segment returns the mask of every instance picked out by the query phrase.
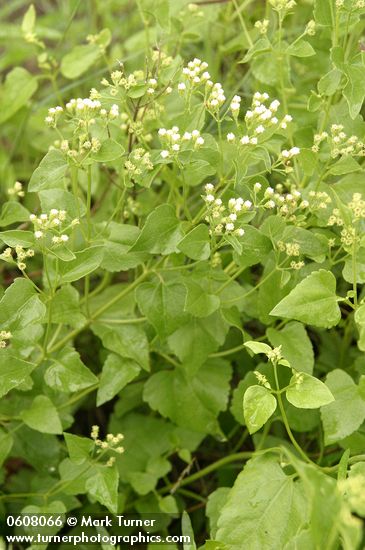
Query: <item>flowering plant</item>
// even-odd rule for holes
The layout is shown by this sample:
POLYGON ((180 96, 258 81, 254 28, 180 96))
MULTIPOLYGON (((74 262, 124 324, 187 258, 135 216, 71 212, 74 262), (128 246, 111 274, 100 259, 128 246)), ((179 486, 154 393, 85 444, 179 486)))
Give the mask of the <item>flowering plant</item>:
MULTIPOLYGON (((363 546, 365 450, 365 296, 364 85, 365 67, 360 43, 365 5, 361 0, 270 1, 265 2, 136 0, 131 11, 130 2, 97 2, 90 35, 88 3, 65 6, 65 21, 60 20, 58 8, 48 14, 28 3, 20 21, 12 24, 17 43, 7 42, 4 62, 7 74, 1 88, 0 120, 2 124, 0 240, 1 244, 0 347, 0 459, 4 467, 1 501, 5 512, 64 513, 75 510, 166 514, 165 534, 180 528, 179 514, 183 513, 182 530, 203 550, 294 548, 356 549, 363 546), (119 28, 121 13, 129 28, 119 28)), ((18 18, 15 7, 0 8, 18 18)))

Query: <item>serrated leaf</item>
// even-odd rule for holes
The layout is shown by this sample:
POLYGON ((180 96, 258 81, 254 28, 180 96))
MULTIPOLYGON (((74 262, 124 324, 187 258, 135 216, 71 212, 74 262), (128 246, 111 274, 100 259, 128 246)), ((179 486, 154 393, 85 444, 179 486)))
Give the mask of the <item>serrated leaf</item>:
POLYGON ((63 283, 68 283, 79 280, 97 269, 100 265, 103 255, 103 246, 93 246, 75 253, 76 259, 60 265, 60 271, 63 283))
POLYGON ((68 168, 68 164, 62 152, 58 149, 51 149, 43 158, 39 165, 33 173, 30 180, 28 188, 29 192, 35 192, 55 187, 65 176, 68 168))
POLYGON ((75 350, 64 348, 57 355, 57 356, 51 359, 52 363, 50 367, 45 371, 44 378, 47 385, 57 390, 68 393, 76 392, 98 383, 98 379, 82 362, 79 355, 75 350))
POLYGON ((335 401, 321 408, 321 416, 323 424, 326 444, 331 444, 341 440, 350 435, 359 428, 365 419, 365 400, 361 397, 360 389, 349 375, 345 372, 339 369, 335 369, 327 375, 326 382, 334 397, 335 401))
POLYGON ((169 254, 178 251, 177 245, 181 240, 183 236, 181 225, 175 214, 175 210, 170 204, 163 204, 154 209, 149 215, 136 242, 131 249, 131 251, 147 251, 156 254, 169 254))
POLYGON ((17 111, 25 105, 35 92, 38 87, 37 79, 30 74, 27 70, 21 67, 16 67, 7 74, 4 84, 0 87, 0 124, 12 117, 17 111))
POLYGON ((103 366, 99 387, 97 394, 97 406, 100 406, 104 403, 112 399, 117 394, 130 382, 140 374, 141 367, 133 360, 124 358, 114 354, 109 354, 103 366))
POLYGON ((62 58, 61 65, 61 71, 64 76, 69 79, 74 79, 85 73, 101 56, 102 54, 101 48, 96 44, 87 44, 85 45, 80 45, 75 47, 67 54, 62 58))
POLYGON ((191 259, 196 260, 205 260, 209 258, 210 254, 210 249, 209 232, 208 227, 204 224, 200 224, 194 228, 180 241, 178 245, 178 249, 191 259))
POLYGON ((56 408, 50 399, 43 395, 37 395, 29 408, 21 411, 20 416, 25 424, 31 428, 42 433, 57 434, 62 433, 62 425, 56 408))
POLYGON ((334 276, 331 272, 324 270, 320 270, 310 274, 293 289, 289 294, 278 303, 270 313, 270 315, 293 319, 315 326, 327 328, 337 325, 341 318, 341 314, 336 293, 336 280, 334 276))

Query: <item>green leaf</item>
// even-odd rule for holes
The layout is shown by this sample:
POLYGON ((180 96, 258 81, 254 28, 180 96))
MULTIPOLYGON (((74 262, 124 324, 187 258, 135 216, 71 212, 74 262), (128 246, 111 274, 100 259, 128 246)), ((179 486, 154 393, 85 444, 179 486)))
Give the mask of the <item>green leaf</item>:
POLYGON ((67 54, 62 58, 61 65, 61 71, 62 75, 69 79, 73 79, 77 78, 83 74, 101 57, 102 53, 101 48, 96 44, 89 44, 85 45, 80 45, 75 47, 67 54))
POLYGON ((183 550, 196 550, 196 545, 194 539, 194 532, 190 518, 187 512, 183 510, 182 521, 182 535, 188 537, 190 542, 188 543, 184 543, 184 546, 183 550))
POLYGON ((34 246, 35 242, 34 233, 29 231, 21 230, 10 230, 6 231, 0 232, 0 240, 10 247, 15 248, 16 246, 20 246, 24 248, 28 248, 34 246))
POLYGON ((60 271, 63 283, 69 283, 80 279, 93 272, 99 267, 102 260, 103 252, 103 246, 93 246, 76 253, 76 259, 60 265, 60 271))
POLYGON ((359 64, 346 64, 345 71, 348 81, 343 90, 343 94, 347 101, 351 118, 354 120, 360 112, 365 98, 365 93, 363 84, 365 77, 365 69, 361 56, 359 64))
POLYGON ((186 295, 186 289, 184 285, 180 283, 172 281, 156 283, 144 283, 138 286, 136 290, 136 300, 139 308, 143 314, 154 327, 162 339, 171 334, 187 321, 189 317, 184 310, 186 295))
POLYGON ((244 229, 245 232, 242 238, 240 238, 240 243, 242 247, 242 254, 234 254, 235 261, 242 267, 248 267, 264 261, 265 258, 272 249, 272 244, 270 240, 256 228, 245 224, 244 229))
POLYGON ((221 431, 217 419, 218 414, 226 408, 228 400, 229 384, 231 373, 231 367, 225 362, 221 360, 209 360, 194 377, 188 376, 181 368, 173 371, 161 371, 151 376, 144 386, 143 397, 153 410, 157 410, 161 415, 168 418, 181 427, 206 434, 220 435, 221 431))
POLYGON ((126 386, 130 382, 140 374, 140 367, 134 360, 123 358, 114 354, 109 354, 103 366, 99 387, 97 394, 97 405, 98 407, 110 400, 126 386))
POLYGON ((33 32, 34 30, 36 18, 36 12, 33 4, 31 4, 26 12, 23 17, 21 26, 22 32, 26 35, 33 32))
POLYGON ((98 162, 110 162, 119 158, 123 155, 124 149, 119 143, 112 139, 107 139, 102 142, 100 149, 96 153, 92 153, 90 156, 91 159, 98 162))
POLYGON ((4 396, 12 389, 22 384, 36 367, 37 365, 15 357, 9 354, 1 353, 0 356, 1 363, 0 376, 0 397, 4 396))
POLYGON ((17 222, 24 222, 29 220, 29 211, 23 206, 19 203, 15 201, 10 201, 3 204, 0 216, 0 227, 4 227, 17 222))
POLYGON ((262 353, 266 354, 271 351, 272 351, 272 348, 268 345, 264 343, 252 341, 244 342, 244 346, 254 353, 254 354, 258 354, 262 353))
POLYGON ((19 278, 14 280, 13 284, 6 290, 0 302, 0 326, 7 330, 14 332, 25 328, 32 324, 41 322, 46 312, 46 307, 40 300, 31 282, 23 278, 19 278))
POLYGON ((81 464, 90 457, 90 454, 95 445, 94 441, 88 438, 84 437, 77 436, 73 434, 67 433, 63 433, 68 452, 71 460, 77 464, 81 464))
POLYGON ((187 371, 194 374, 205 361, 209 354, 214 353, 224 342, 228 326, 224 321, 219 312, 216 312, 211 315, 203 319, 193 317, 190 322, 182 326, 169 336, 168 341, 169 347, 178 357, 187 371))
POLYGON ((290 55, 298 57, 309 57, 315 55, 316 53, 314 49, 310 43, 307 41, 302 39, 292 44, 288 47, 287 52, 290 55))
POLYGON ((64 348, 53 358, 51 359, 52 363, 45 372, 44 377, 46 384, 56 390, 68 393, 79 391, 93 385, 97 384, 98 379, 82 362, 79 355, 75 350, 64 348))
POLYGON ((360 389, 349 375, 345 372, 339 369, 335 369, 327 375, 326 384, 333 394, 335 401, 321 408, 321 416, 323 424, 325 436, 325 443, 329 445, 341 440, 355 432, 361 425, 365 419, 365 401, 361 395, 360 389))
POLYGON ((84 325, 86 320, 84 315, 80 312, 79 293, 72 285, 65 285, 57 291, 52 299, 51 314, 53 323, 60 323, 68 325, 75 328, 84 325))
POLYGON ((293 476, 287 476, 280 467, 275 457, 268 455, 250 460, 237 478, 219 517, 216 539, 225 543, 228 550, 235 550, 242 547, 243 540, 245 548, 255 550, 271 550, 275 548, 293 548, 291 541, 296 535, 306 518, 306 510, 305 501, 298 486, 293 480, 293 476), (257 482, 264 479, 263 483, 257 482))
POLYGON ((320 25, 326 26, 330 26, 332 27, 334 23, 333 20, 332 0, 315 0, 314 14, 316 23, 320 25))
POLYGON ((93 468, 92 475, 86 480, 86 488, 90 496, 106 507, 113 514, 117 513, 118 501, 118 494, 119 474, 116 466, 110 467, 103 465, 98 465, 93 468))
POLYGON ((341 314, 336 293, 336 280, 334 276, 331 272, 324 270, 320 270, 310 274, 302 281, 282 300, 274 308, 270 313, 270 315, 293 319, 315 326, 327 328, 337 325, 341 318, 341 314))
POLYGON ((341 81, 342 73, 339 69, 333 68, 321 78, 318 83, 318 89, 319 93, 323 95, 332 96, 338 89, 341 81))
POLYGON ((119 355, 124 358, 132 359, 145 370, 149 371, 149 347, 147 338, 145 332, 140 326, 133 324, 113 325, 109 325, 105 322, 97 322, 92 324, 92 330, 102 341, 105 348, 119 355))
POLYGON ((25 105, 35 92, 38 86, 37 79, 31 75, 28 71, 20 67, 16 67, 7 74, 4 84, 0 87, 0 124, 3 123, 10 118, 20 109, 25 105))
POLYGON ((289 402, 297 408, 312 409, 326 405, 334 401, 334 398, 331 392, 325 384, 316 378, 306 373, 297 373, 299 374, 294 374, 290 381, 290 386, 286 391, 286 397, 289 402), (300 377, 298 381, 298 376, 300 377))
POLYGON ((209 294, 202 286, 192 280, 188 279, 185 284, 187 291, 185 306, 185 310, 196 317, 206 317, 210 315, 218 309, 220 305, 220 301, 219 297, 213 294, 209 294))
POLYGON ((255 385, 248 388, 244 394, 243 407, 245 421, 250 434, 253 434, 263 426, 276 410, 277 404, 276 398, 273 396, 267 388, 257 385, 255 385))
POLYGON ((350 156, 343 156, 336 162, 330 167, 329 173, 336 175, 342 175, 359 171, 362 169, 359 163, 355 159, 350 156))
POLYGON ((29 192, 35 192, 56 187, 63 179, 66 174, 68 167, 68 165, 62 152, 58 149, 51 149, 43 158, 39 165, 33 173, 30 180, 28 188, 29 192))
POLYGON ((56 434, 62 433, 62 425, 56 408, 50 399, 43 395, 38 395, 33 401, 30 408, 21 411, 20 416, 24 423, 34 430, 39 431, 43 433, 56 434))
POLYGON ((183 236, 181 225, 175 214, 175 209, 170 204, 164 204, 159 206, 150 213, 135 244, 130 251, 147 251, 154 254, 162 254, 166 255, 178 251, 177 245, 181 240, 183 236))
POLYGON ((194 228, 180 241, 178 245, 178 249, 191 259, 196 260, 205 260, 209 258, 210 254, 210 247, 209 232, 208 227, 204 224, 200 224, 194 228))
POLYGON ((1 430, 0 435, 0 465, 1 467, 9 454, 12 448, 13 444, 13 438, 11 434, 12 433, 7 433, 1 430))
POLYGON ((308 374, 312 374, 314 365, 314 354, 312 345, 305 328, 302 324, 294 321, 289 323, 281 330, 270 328, 267 329, 267 335, 273 347, 282 347, 282 354, 289 362, 292 368, 299 372, 304 372, 308 374))

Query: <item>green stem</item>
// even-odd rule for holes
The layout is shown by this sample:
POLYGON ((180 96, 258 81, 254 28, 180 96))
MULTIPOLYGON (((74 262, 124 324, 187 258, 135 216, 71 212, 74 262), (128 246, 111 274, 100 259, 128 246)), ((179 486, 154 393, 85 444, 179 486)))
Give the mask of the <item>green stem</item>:
POLYGON ((283 403, 282 398, 280 391, 280 387, 278 378, 277 367, 276 363, 273 363, 275 381, 278 392, 277 394, 277 398, 283 422, 286 429, 288 435, 294 447, 302 458, 307 462, 317 465, 311 461, 302 449, 296 440, 291 430, 287 417, 283 403))

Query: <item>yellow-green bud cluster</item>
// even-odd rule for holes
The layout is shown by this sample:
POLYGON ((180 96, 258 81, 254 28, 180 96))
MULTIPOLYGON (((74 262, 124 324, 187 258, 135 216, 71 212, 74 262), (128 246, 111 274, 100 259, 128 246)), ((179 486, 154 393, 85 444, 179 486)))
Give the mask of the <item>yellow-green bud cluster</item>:
POLYGON ((7 192, 9 196, 13 196, 24 197, 24 194, 22 182, 16 181, 13 186, 13 187, 8 189, 7 192))
POLYGON ((271 362, 276 363, 281 359, 282 359, 282 355, 281 350, 282 350, 282 346, 281 345, 279 346, 274 348, 267 352, 266 354, 268 358, 271 362))
POLYGON ((22 271, 26 271, 25 270, 27 266, 25 262, 26 259, 34 256, 34 250, 30 249, 26 250, 19 245, 15 245, 17 246, 13 249, 9 247, 5 249, 3 253, 0 256, 1 259, 9 263, 16 263, 18 268, 22 271), (14 260, 13 252, 14 251, 15 258, 14 260))
POLYGON ((331 127, 331 154, 332 158, 336 158, 339 156, 365 156, 365 146, 363 142, 355 135, 348 136, 344 131, 343 125, 339 124, 333 124, 331 127))
POLYGON ((267 379, 267 377, 261 373, 257 371, 253 371, 253 373, 256 377, 258 381, 258 383, 262 385, 268 389, 271 389, 271 386, 267 379))
POLYGON ((12 337, 12 333, 8 331, 1 330, 0 333, 0 348, 5 348, 9 343, 9 341, 12 337))

